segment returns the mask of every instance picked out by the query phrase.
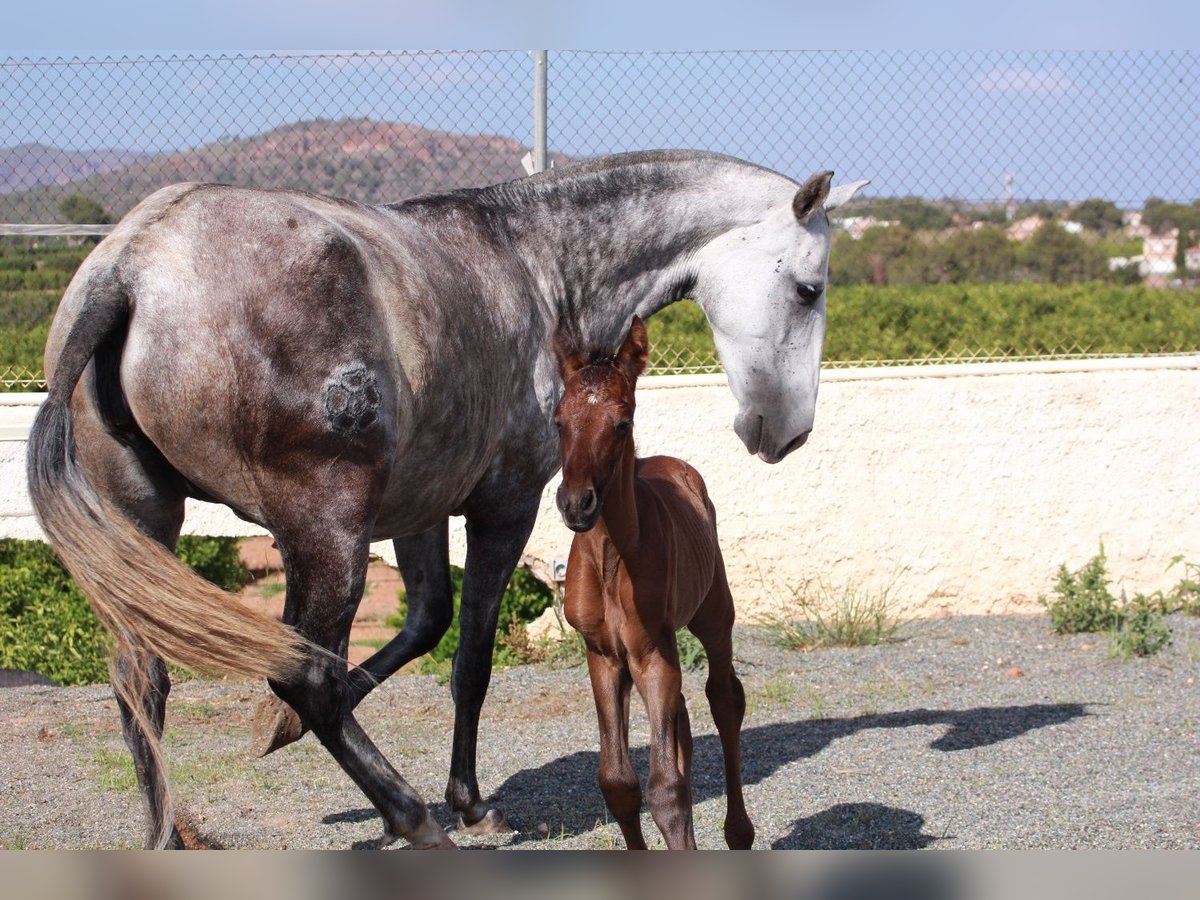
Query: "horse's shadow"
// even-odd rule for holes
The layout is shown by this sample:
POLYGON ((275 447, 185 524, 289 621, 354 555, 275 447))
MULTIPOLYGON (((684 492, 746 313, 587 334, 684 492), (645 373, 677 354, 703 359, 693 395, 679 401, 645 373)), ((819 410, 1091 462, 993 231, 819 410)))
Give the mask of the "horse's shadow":
MULTIPOLYGON (((867 729, 946 725, 948 730, 929 744, 932 750, 951 752, 992 745, 1043 727, 1061 724, 1089 714, 1084 703, 1062 703, 947 710, 919 709, 851 717, 781 722, 742 730, 743 783, 757 784, 792 762, 814 756, 835 741, 867 729)), ((552 833, 580 834, 609 819, 598 786, 598 753, 590 750, 574 752, 537 767, 524 769, 507 778, 493 795, 520 834, 516 841, 532 839, 535 826, 544 823, 552 833)), ((935 839, 919 833, 923 821, 918 814, 864 803, 833 808, 817 816, 796 821, 791 833, 774 846, 796 848, 813 846, 817 835, 824 834, 822 846, 829 846, 828 828, 835 820, 858 824, 857 830, 842 825, 844 847, 872 846, 919 847, 935 839)), ((724 795, 720 742, 714 733, 695 738, 693 764, 694 802, 698 803, 724 795)), ((325 824, 374 818, 375 810, 351 810, 325 817, 325 824)), ((631 748, 632 762, 644 779, 648 766, 648 747, 631 748)), ((445 804, 431 804, 431 811, 440 822, 453 818, 445 804)))

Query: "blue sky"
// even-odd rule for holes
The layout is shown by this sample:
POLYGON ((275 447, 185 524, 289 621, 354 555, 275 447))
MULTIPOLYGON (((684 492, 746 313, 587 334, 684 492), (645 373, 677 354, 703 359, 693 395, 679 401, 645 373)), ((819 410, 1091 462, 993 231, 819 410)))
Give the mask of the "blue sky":
MULTIPOLYGON (((873 193, 996 199, 1006 173, 1014 173, 1017 197, 1071 200, 1100 195, 1133 207, 1152 194, 1185 201, 1200 197, 1200 82, 1194 61, 1200 46, 1200 2, 1034 2, 824 2, 737 0, 724 4, 518 0, 504 5, 480 0, 424 0, 420 4, 355 0, 211 0, 207 3, 23 1, 0 15, 0 59, 495 49, 551 49, 550 147, 577 156, 657 146, 690 146, 732 153, 798 177, 829 167, 849 178, 870 177, 873 193), (558 54, 555 50, 791 49, 909 51, 895 55, 824 52, 781 58, 558 54), (1192 50, 1190 56, 1111 57, 1060 50, 1192 50)), ((527 53, 489 57, 442 57, 405 67, 301 61, 282 80, 276 68, 101 65, 53 80, 62 67, 11 66, 0 72, 0 147, 37 142, 70 149, 116 147, 157 152, 259 133, 297 119, 352 116, 405 121, 451 131, 501 134, 530 143, 527 53), (385 102, 314 103, 313 97, 384 96, 385 102)))
POLYGON ((1090 0, 1003 0, 979 4, 967 0, 924 2, 761 0, 732 0, 724 3, 639 0, 517 0, 505 3, 494 0, 408 0, 208 0, 202 3, 162 0, 54 0, 50 2, 18 1, 6 5, 0 37, 0 57, 225 52, 338 52, 379 50, 518 49, 537 47, 569 49, 1093 49, 1200 48, 1200 4, 1192 0, 1090 0))

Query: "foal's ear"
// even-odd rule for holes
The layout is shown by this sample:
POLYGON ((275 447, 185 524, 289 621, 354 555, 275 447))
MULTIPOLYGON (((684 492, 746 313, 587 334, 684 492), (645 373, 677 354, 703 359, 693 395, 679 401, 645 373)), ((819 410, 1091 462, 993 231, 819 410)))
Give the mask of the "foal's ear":
POLYGON ((645 370, 648 358, 648 339, 645 325, 641 318, 635 315, 632 320, 630 330, 618 354, 618 361, 630 376, 635 379, 645 370))
POLYGON ((573 374, 584 366, 583 358, 574 348, 574 344, 567 336, 563 329, 559 328, 554 335, 553 346, 558 364, 561 377, 564 382, 573 374))
POLYGON ((793 209, 796 219, 803 224, 816 210, 822 207, 829 193, 831 181, 834 174, 831 170, 813 174, 798 190, 793 199, 793 209))

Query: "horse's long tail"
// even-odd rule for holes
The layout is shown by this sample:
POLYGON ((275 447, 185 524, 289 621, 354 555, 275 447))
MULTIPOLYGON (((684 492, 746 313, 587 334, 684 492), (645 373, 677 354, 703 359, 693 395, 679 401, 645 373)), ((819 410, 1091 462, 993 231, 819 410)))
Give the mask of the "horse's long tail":
POLYGON ((252 610, 181 564, 166 548, 140 531, 117 507, 97 493, 76 461, 70 398, 83 371, 99 345, 122 329, 129 312, 125 292, 113 282, 90 285, 87 300, 64 345, 49 393, 35 420, 28 443, 27 470, 31 498, 41 526, 65 565, 87 596, 99 619, 117 640, 128 640, 176 663, 199 672, 279 679, 293 672, 302 659, 305 643, 292 628, 252 610))
MULTIPOLYGON (((39 521, 52 546, 88 598, 99 620, 120 644, 138 654, 149 651, 195 671, 284 680, 300 666, 307 644, 292 628, 248 608, 180 563, 166 547, 142 533, 126 515, 96 491, 75 458, 71 396, 86 366, 102 343, 119 337, 129 316, 128 296, 114 277, 92 277, 81 311, 64 344, 46 399, 32 427, 27 450, 27 473, 31 498, 39 521)), ((112 665, 114 689, 141 726, 160 772, 162 768, 156 728, 149 720, 144 701, 150 688, 142 665, 140 680, 112 665)), ((170 837, 171 820, 166 817, 157 839, 161 845, 170 837)), ((165 775, 154 789, 170 808, 165 775)))

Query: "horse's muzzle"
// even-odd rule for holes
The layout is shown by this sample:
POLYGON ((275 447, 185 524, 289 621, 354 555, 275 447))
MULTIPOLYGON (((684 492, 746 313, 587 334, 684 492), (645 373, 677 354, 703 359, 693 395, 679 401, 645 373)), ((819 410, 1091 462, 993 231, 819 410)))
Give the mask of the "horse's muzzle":
POLYGON ((600 509, 599 497, 594 489, 590 486, 580 489, 569 490, 565 485, 560 485, 556 495, 556 504, 567 527, 576 532, 585 532, 594 527, 599 517, 600 509))

